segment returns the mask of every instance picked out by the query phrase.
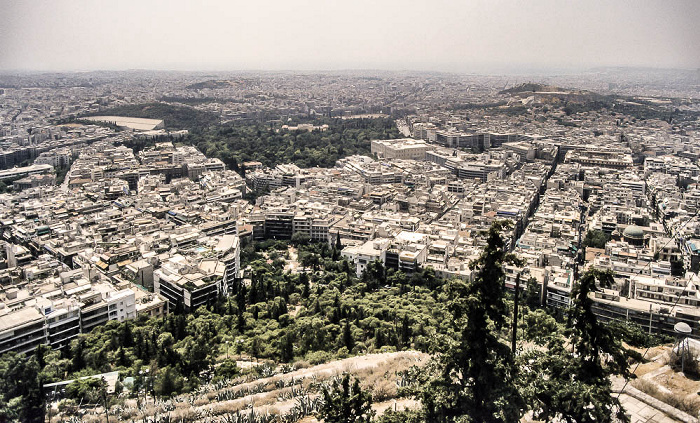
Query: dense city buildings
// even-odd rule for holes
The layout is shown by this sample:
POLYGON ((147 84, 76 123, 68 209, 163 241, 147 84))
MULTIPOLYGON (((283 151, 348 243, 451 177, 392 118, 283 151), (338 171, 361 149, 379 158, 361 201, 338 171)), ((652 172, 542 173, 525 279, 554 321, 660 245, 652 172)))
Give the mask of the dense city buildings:
MULTIPOLYGON (((41 343, 63 348, 71 338, 108 321, 161 315, 175 308, 189 310, 212 303, 246 280, 239 258, 241 241, 288 240, 302 235, 313 242, 343 245, 342 256, 349 260, 359 277, 374 260, 406 275, 428 267, 444 278, 472 278, 469 266, 484 244, 483 232, 496 220, 510 220, 506 245, 526 261, 525 267, 508 269, 508 287, 518 274, 538 282, 543 304, 565 307, 575 277, 587 268, 613 270, 617 286, 596 296, 596 311, 602 318, 637 321, 654 332, 671 333, 675 322, 682 321, 699 330, 700 225, 694 220, 700 197, 696 128, 691 121, 631 120, 600 109, 569 115, 551 107, 563 98, 585 100, 586 92, 498 92, 487 88, 505 81, 474 78, 468 90, 461 90, 455 76, 380 75, 384 89, 371 91, 364 80, 348 74, 332 80, 318 75, 312 88, 309 77, 291 75, 274 79, 231 74, 227 84, 209 84, 198 75, 174 77, 145 73, 134 75, 88 75, 104 83, 92 93, 70 86, 49 86, 42 76, 31 77, 38 89, 22 88, 27 79, 11 78, 2 93, 0 177, 10 191, 0 195, 0 228, 5 246, 2 275, 2 351, 28 351, 41 343), (250 159, 235 163, 235 170, 187 143, 189 133, 165 120, 109 115, 115 107, 155 101, 196 101, 193 110, 218 116, 220 123, 245 124, 264 121, 279 134, 332 131, 332 125, 304 123, 300 118, 367 119, 392 116, 405 138, 367 140, 366 154, 342 157, 333 168, 304 168, 290 162, 269 167, 250 159), (490 105, 516 104, 518 114, 500 114, 490 105), (286 93, 285 97, 249 96, 262 90, 286 93), (589 245, 589 234, 602 234, 603 243, 589 245), (432 95, 407 94, 409 87, 432 91, 432 95), (71 103, 46 102, 50 97, 74 99, 71 103), (22 104, 42 105, 23 109, 22 104), (451 89, 440 88, 450 80, 451 89)), ((680 106, 689 112, 698 109, 692 100, 680 106)))

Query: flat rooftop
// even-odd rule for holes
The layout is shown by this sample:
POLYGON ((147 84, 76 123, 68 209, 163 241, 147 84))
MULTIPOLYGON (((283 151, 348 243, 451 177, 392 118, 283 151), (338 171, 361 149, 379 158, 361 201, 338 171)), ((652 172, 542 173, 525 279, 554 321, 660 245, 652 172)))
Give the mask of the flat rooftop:
POLYGON ((19 176, 31 173, 50 172, 53 170, 53 166, 46 164, 34 164, 24 167, 17 167, 0 171, 0 180, 5 179, 13 178, 19 176))
POLYGON ((10 312, 1 316, 0 321, 0 332, 2 332, 25 325, 30 323, 44 321, 44 316, 35 307, 25 307, 15 311, 10 312))

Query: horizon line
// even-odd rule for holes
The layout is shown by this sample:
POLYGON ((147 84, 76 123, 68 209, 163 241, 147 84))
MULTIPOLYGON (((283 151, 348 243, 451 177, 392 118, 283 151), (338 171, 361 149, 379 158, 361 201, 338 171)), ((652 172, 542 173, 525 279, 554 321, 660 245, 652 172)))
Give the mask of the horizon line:
POLYGON ((26 69, 16 68, 0 69, 0 75, 7 74, 49 74, 53 73, 64 74, 97 73, 105 73, 114 72, 118 73, 141 72, 168 73, 188 73, 192 74, 203 73, 331 73, 358 72, 407 73, 465 75, 495 75, 499 74, 510 75, 553 72, 580 73, 590 72, 598 70, 636 70, 700 72, 700 68, 680 67, 670 67, 643 65, 606 65, 584 66, 546 66, 522 65, 514 64, 494 66, 484 65, 488 69, 472 70, 412 69, 408 68, 398 69, 373 68, 369 67, 326 69, 318 68, 300 69, 291 68, 283 69, 264 68, 254 69, 236 68, 226 69, 189 69, 133 67, 114 69, 105 68, 83 69, 26 69), (523 69, 518 71, 518 67, 523 69))

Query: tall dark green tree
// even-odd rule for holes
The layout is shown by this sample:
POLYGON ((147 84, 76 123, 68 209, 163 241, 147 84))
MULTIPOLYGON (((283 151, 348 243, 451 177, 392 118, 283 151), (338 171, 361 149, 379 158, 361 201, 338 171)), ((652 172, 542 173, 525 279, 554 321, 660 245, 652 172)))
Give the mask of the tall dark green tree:
POLYGON ((44 398, 42 394, 40 382, 40 370, 35 354, 29 357, 11 352, 0 357, 0 422, 20 421, 25 422, 44 422, 44 398))
POLYGON ((339 232, 337 232, 336 235, 336 239, 335 248, 339 251, 341 251, 343 248, 343 244, 342 244, 339 232))
POLYGON ((285 334, 281 337, 279 347, 279 353, 281 361, 288 362, 292 360, 294 356, 294 340, 293 334, 289 332, 285 332, 285 334))
POLYGON ((83 353, 85 346, 85 336, 78 336, 75 340, 71 341, 70 350, 71 348, 72 366, 73 371, 81 370, 86 365, 84 358, 83 353))
POLYGON ((400 341, 403 348, 410 347, 410 342, 412 335, 412 331, 409 320, 408 315, 405 314, 402 319, 400 331, 400 341))
POLYGON ((541 306, 541 290, 542 288, 535 278, 533 277, 528 279, 525 292, 524 299, 525 304, 531 309, 535 309, 541 306))
POLYGON ((517 422, 524 411, 524 403, 514 384, 515 372, 510 348, 497 337, 506 322, 507 305, 505 301, 503 264, 521 264, 514 255, 507 252, 501 230, 508 225, 503 222, 495 222, 489 230, 486 247, 479 258, 469 265, 477 273, 473 282, 453 281, 447 285, 448 308, 452 316, 453 338, 446 341, 431 368, 432 377, 421 388, 419 396, 423 404, 425 419, 432 422, 517 422))
POLYGON ((362 274, 362 281, 366 283, 368 289, 373 290, 385 285, 387 280, 386 270, 384 266, 380 260, 376 260, 367 264, 365 269, 362 274))
POLYGON ((589 295, 599 290, 598 286, 607 288, 612 286, 614 282, 612 272, 592 269, 586 272, 574 286, 571 293, 572 299, 567 325, 569 337, 574 348, 574 353, 581 359, 583 373, 579 375, 582 379, 597 382, 612 374, 627 374, 628 369, 626 358, 621 343, 606 325, 600 324, 592 310, 593 301, 589 295))
POLYGON ((183 380, 176 370, 170 367, 166 367, 159 370, 154 385, 154 390, 157 395, 164 397, 169 397, 181 391, 183 386, 183 380))
POLYGON ((352 334, 352 330, 350 322, 346 321, 343 327, 342 336, 342 345, 346 347, 350 352, 354 348, 355 344, 352 334))

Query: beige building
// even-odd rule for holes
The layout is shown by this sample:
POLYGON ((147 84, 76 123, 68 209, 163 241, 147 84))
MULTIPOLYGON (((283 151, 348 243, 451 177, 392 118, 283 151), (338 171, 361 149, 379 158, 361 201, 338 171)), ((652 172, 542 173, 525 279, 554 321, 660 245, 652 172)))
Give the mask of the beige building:
POLYGON ((425 160, 426 152, 433 150, 433 146, 428 145, 424 141, 406 138, 407 139, 383 140, 373 140, 371 143, 371 152, 379 157, 389 159, 402 159, 425 160))

